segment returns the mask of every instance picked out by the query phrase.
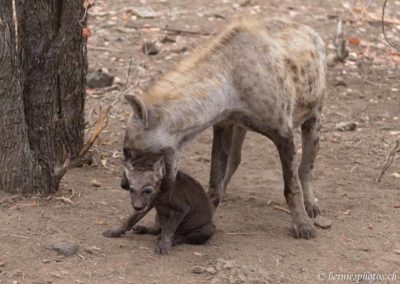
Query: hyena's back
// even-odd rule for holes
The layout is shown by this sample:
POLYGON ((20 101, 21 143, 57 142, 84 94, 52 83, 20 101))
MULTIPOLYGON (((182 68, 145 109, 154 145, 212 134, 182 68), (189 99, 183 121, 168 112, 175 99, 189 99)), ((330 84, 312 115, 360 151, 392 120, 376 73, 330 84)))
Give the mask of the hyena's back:
POLYGON ((236 32, 221 50, 221 66, 230 66, 232 82, 244 104, 249 107, 248 112, 249 117, 253 114, 259 117, 261 113, 269 123, 280 125, 286 120, 289 126, 297 127, 314 111, 321 106, 325 88, 325 76, 326 70, 324 45, 317 33, 307 26, 299 25, 281 20, 271 20, 262 25, 252 22, 242 22, 238 24, 236 32))
POLYGON ((283 20, 276 19, 264 22, 243 19, 231 25, 223 32, 205 47, 198 50, 178 67, 182 71, 189 66, 197 65, 197 70, 204 70, 204 74, 197 72, 195 76, 208 76, 212 78, 220 78, 221 73, 235 89, 235 108, 239 109, 237 117, 250 116, 255 116, 259 119, 280 125, 285 121, 291 126, 297 127, 316 109, 320 107, 325 89, 325 75, 326 71, 324 43, 315 31, 306 26, 283 20))
POLYGON ((325 57, 324 44, 316 32, 306 26, 283 20, 271 20, 264 22, 246 19, 242 19, 227 27, 224 31, 204 46, 197 48, 188 58, 184 60, 173 70, 165 75, 143 98, 146 104, 156 104, 166 106, 172 101, 178 100, 187 102, 189 111, 188 116, 193 116, 192 109, 196 107, 204 107, 208 113, 229 113, 229 118, 240 124, 242 120, 268 122, 272 128, 279 128, 283 125, 298 127, 315 110, 320 107, 325 89, 325 57), (223 91, 212 92, 216 89, 222 89, 223 91))

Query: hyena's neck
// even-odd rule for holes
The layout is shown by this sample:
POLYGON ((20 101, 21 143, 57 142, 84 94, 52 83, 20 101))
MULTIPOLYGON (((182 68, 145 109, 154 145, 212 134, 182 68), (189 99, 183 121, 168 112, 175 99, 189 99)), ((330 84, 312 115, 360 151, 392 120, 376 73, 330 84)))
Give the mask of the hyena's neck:
POLYGON ((227 77, 222 73, 218 73, 217 70, 209 70, 213 67, 204 64, 201 68, 194 69, 183 72, 174 71, 168 74, 153 87, 144 98, 146 104, 152 105, 155 111, 157 111, 160 117, 160 127, 165 130, 177 139, 177 144, 183 144, 190 141, 199 133, 205 129, 228 116, 233 106, 233 89, 227 77))

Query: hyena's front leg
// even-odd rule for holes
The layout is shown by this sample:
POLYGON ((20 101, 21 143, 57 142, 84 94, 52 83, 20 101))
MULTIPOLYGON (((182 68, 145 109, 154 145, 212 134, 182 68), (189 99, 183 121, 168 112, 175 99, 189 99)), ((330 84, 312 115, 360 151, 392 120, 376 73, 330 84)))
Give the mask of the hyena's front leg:
POLYGON ((321 213, 315 198, 311 183, 313 178, 313 172, 314 162, 319 148, 320 132, 320 111, 318 111, 314 114, 303 123, 301 127, 302 133, 302 157, 299 169, 299 176, 303 190, 305 207, 308 214, 312 219, 321 213))
POLYGON ((218 124, 213 126, 213 141, 212 148, 211 165, 209 186, 208 195, 212 205, 216 208, 223 197, 224 191, 224 182, 228 159, 231 140, 232 140, 233 124, 227 125, 218 124))
POLYGON ((244 141, 247 132, 246 129, 239 126, 234 126, 230 145, 229 154, 224 181, 224 192, 226 192, 226 189, 233 175, 236 171, 241 161, 241 155, 242 145, 244 141))
POLYGON ((295 237, 307 239, 314 238, 316 235, 316 231, 310 219, 307 215, 304 205, 303 194, 298 174, 298 168, 296 164, 296 154, 293 131, 290 128, 285 136, 277 134, 273 140, 278 150, 282 165, 284 184, 284 194, 291 213, 295 237))

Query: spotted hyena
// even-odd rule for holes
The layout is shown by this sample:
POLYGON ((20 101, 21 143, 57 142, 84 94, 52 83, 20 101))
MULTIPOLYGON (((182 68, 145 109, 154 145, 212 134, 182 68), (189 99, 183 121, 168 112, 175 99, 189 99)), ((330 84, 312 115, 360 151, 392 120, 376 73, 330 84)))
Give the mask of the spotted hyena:
MULTIPOLYGON (((213 126, 213 138, 211 167, 208 196, 216 208, 240 162, 241 148, 246 132, 250 130, 261 134, 272 140, 278 150, 283 170, 284 194, 291 212, 295 236, 306 239, 315 237, 316 232, 309 217, 314 217, 320 213, 311 185, 313 165, 319 145, 321 108, 325 90, 326 65, 325 60, 324 43, 314 30, 306 26, 283 20, 271 20, 264 22, 247 19, 241 19, 228 26, 217 36, 205 45, 197 49, 145 93, 139 96, 127 95, 126 99, 133 108, 133 116, 128 122, 123 149, 125 160, 134 160, 155 154, 164 157, 167 182, 173 187, 177 172, 177 165, 182 148, 208 127, 213 126), (302 134, 302 157, 300 165, 296 165, 296 153, 293 129, 301 126, 302 134)), ((131 187, 140 186, 132 179, 128 181, 131 187)), ((125 176, 122 180, 122 186, 128 187, 125 176)))

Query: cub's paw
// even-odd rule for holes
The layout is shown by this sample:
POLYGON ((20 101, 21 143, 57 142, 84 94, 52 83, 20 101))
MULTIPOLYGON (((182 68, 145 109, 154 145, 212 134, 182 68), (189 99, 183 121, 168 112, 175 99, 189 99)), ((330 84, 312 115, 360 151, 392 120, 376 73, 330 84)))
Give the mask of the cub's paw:
POLYGON ((309 222, 304 222, 306 223, 294 224, 293 229, 295 238, 310 239, 315 238, 317 234, 316 235, 316 230, 313 225, 309 222))
POLYGON ((166 255, 170 253, 172 249, 172 246, 170 241, 160 241, 156 247, 155 250, 156 253, 162 255, 166 255))
POLYGON ((138 226, 133 227, 132 231, 137 234, 148 234, 149 232, 148 227, 140 225, 136 225, 138 226))
POLYGON ((119 237, 120 235, 120 233, 115 231, 116 230, 110 229, 106 229, 108 230, 103 231, 102 235, 105 237, 112 238, 119 237))

